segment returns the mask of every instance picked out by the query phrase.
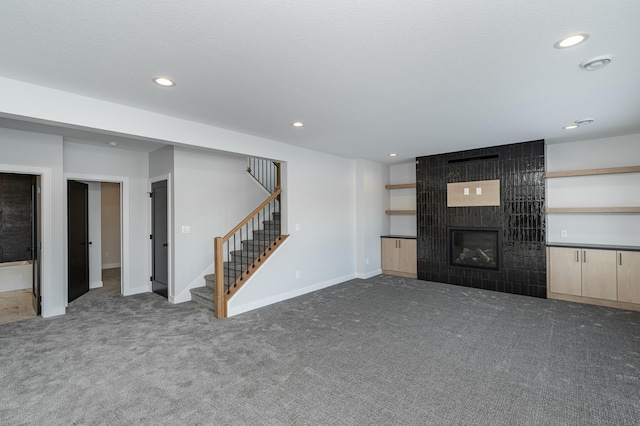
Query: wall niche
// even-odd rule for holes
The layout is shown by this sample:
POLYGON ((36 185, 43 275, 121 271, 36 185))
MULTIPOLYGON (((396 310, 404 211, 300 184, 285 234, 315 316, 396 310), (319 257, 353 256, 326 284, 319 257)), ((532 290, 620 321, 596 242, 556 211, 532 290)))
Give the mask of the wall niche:
POLYGON ((418 279, 544 298, 546 294, 545 177, 544 140, 534 141, 416 158, 418 279), (451 251, 449 245, 450 232, 452 228, 498 229, 500 233, 500 250, 499 269, 470 268, 460 267, 450 259, 451 251), (493 206, 475 206, 447 207, 447 183, 500 180, 500 204, 493 206))

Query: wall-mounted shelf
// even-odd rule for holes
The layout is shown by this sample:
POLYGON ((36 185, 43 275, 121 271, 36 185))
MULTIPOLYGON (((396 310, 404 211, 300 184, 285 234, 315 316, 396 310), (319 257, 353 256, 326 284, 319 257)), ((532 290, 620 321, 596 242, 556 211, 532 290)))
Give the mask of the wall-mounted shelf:
POLYGON ((640 213, 640 207, 578 207, 574 208, 547 208, 546 212, 549 213, 640 213))
POLYGON ((385 213, 388 215, 405 215, 416 214, 416 210, 385 210, 385 213))
MULTIPOLYGON (((388 215, 416 215, 416 209, 390 209, 384 211, 388 215)), ((393 190, 398 189, 414 189, 417 187, 415 182, 411 183, 393 184, 386 184, 385 189, 393 190)))
MULTIPOLYGON (((573 170, 553 172, 546 172, 545 178, 556 178, 601 175, 629 173, 640 173, 640 166, 626 166, 624 167, 603 168, 593 169, 573 170)), ((629 207, 626 206, 622 207, 569 207, 547 208, 546 213, 640 213, 640 207, 629 207)))
POLYGON ((545 177, 548 178, 570 177, 579 176, 599 175, 608 174, 633 173, 640 173, 640 166, 629 166, 625 167, 603 168, 595 169, 573 170, 566 171, 550 172, 545 173, 545 177))
POLYGON ((412 188, 416 188, 416 183, 406 183, 404 184, 389 184, 385 185, 385 188, 388 189, 397 189, 412 188))

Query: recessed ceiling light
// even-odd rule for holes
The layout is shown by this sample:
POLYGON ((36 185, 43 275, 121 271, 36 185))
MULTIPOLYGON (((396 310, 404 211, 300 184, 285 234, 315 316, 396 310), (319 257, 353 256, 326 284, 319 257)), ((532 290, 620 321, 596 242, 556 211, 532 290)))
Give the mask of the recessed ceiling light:
POLYGON ((600 56, 585 61, 580 64, 580 68, 587 71, 597 70, 603 68, 611 62, 612 58, 611 56, 600 56))
POLYGON ((303 127, 304 125, 304 123, 300 122, 293 122, 291 125, 294 127, 303 127))
POLYGON ((395 153, 390 153, 389 155, 390 157, 394 157, 398 155, 395 153))
POLYGON ((166 87, 170 87, 175 86, 175 82, 170 79, 166 77, 156 77, 152 79, 153 82, 161 86, 166 87))
POLYGON ((589 34, 583 33, 581 34, 577 34, 566 37, 554 43, 554 48, 561 49, 571 47, 581 43, 585 41, 589 38, 589 34))
POLYGON ((118 142, 114 141, 111 141, 107 143, 111 146, 115 146, 114 147, 118 145, 118 142))
POLYGON ((567 125, 562 128, 565 130, 570 130, 578 128, 580 126, 577 124, 569 124, 571 125, 567 125))

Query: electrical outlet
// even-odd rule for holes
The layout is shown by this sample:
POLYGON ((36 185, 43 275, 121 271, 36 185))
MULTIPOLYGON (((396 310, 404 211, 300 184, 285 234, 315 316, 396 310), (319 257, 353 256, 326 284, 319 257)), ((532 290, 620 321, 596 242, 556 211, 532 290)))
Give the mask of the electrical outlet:
POLYGON ((295 275, 297 279, 299 279, 301 274, 300 275, 300 271, 296 271, 295 275))
POLYGON ((298 233, 299 232, 301 228, 300 225, 301 224, 297 224, 295 225, 295 229, 298 233))
POLYGON ((561 230, 561 238, 567 238, 568 236, 567 230, 561 230))
POLYGON ((182 233, 185 234, 190 233, 190 226, 186 225, 183 225, 182 228, 182 233))
POLYGON ((368 266, 369 262, 369 258, 366 258, 365 260, 365 264, 367 264, 368 266))

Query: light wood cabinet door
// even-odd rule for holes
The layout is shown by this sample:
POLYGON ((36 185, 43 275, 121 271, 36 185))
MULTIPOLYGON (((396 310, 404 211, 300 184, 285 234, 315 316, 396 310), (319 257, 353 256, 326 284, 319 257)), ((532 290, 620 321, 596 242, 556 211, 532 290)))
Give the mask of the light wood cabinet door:
POLYGON ((410 239, 401 239, 397 241, 399 245, 398 256, 398 271, 407 273, 412 274, 417 274, 417 241, 410 239))
POLYGON ((616 258, 616 251, 610 250, 588 250, 582 249, 582 296, 599 299, 610 300, 617 301, 617 281, 616 258))
POLYGON ((582 295, 582 270, 580 249, 574 248, 549 247, 549 264, 550 286, 550 292, 580 296, 582 295))
POLYGON ((617 251, 617 268, 618 290, 618 301, 625 302, 640 304, 640 252, 617 251))
POLYGON ((381 238, 381 266, 383 271, 394 271, 398 270, 398 256, 397 239, 391 238, 381 238))

